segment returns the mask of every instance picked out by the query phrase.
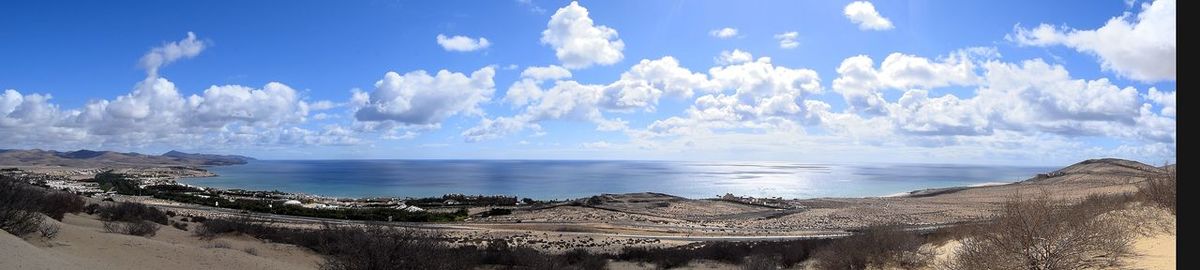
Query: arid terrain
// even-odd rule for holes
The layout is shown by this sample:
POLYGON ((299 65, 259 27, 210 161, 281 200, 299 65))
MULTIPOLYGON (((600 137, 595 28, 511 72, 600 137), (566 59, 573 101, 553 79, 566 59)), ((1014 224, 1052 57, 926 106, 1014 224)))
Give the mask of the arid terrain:
MULTIPOLYGON (((931 230, 942 227, 981 221, 991 217, 1004 202, 1019 196, 1044 194, 1058 199, 1079 200, 1090 194, 1116 194, 1137 191, 1138 184, 1164 169, 1135 162, 1114 159, 1086 161, 1013 184, 976 187, 955 187, 915 191, 894 197, 797 199, 759 203, 741 200, 709 199, 697 200, 656 193, 608 194, 547 205, 511 207, 511 214, 484 217, 475 215, 462 222, 438 223, 396 222, 383 224, 439 234, 450 245, 484 246, 499 241, 515 246, 527 247, 554 254, 580 248, 599 253, 617 254, 627 247, 676 247, 714 241, 775 241, 795 239, 835 238, 849 235, 860 229, 877 225, 899 225, 918 230, 931 230)), ((274 244, 243 235, 223 235, 214 239, 200 239, 181 229, 164 226, 156 236, 144 237, 105 233, 100 220, 93 214, 68 214, 60 224, 61 232, 52 240, 29 237, 23 240, 6 233, 0 236, 0 247, 5 255, 0 265, 4 269, 158 269, 165 265, 179 265, 180 269, 315 269, 323 259, 311 250, 286 244, 274 244)), ((1139 257, 1133 262, 1140 269, 1173 269, 1175 258, 1174 216, 1155 214, 1151 218, 1168 224, 1165 229, 1139 235, 1134 247, 1139 257)), ((248 216, 244 211, 187 204, 145 197, 114 195, 113 200, 139 202, 177 213, 171 222, 185 223, 184 217, 228 218, 248 216)), ((265 214, 248 214, 276 226, 298 228, 318 228, 326 224, 364 224, 373 222, 365 222, 265 214)), ((727 263, 696 261, 688 266, 697 269, 727 269, 736 267, 727 263)), ((643 269, 653 265, 613 261, 608 267, 615 269, 643 269)), ((951 241, 930 248, 938 251, 940 258, 952 253, 957 242, 951 241)), ((472 213, 487 211, 487 207, 471 208, 472 213)), ((193 229, 201 224, 192 222, 193 229)))

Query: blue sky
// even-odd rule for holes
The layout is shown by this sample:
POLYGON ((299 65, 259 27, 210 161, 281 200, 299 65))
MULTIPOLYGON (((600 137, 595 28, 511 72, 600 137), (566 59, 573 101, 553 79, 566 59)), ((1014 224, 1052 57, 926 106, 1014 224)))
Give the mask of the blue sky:
POLYGON ((6 90, 0 113, 0 148, 87 149, 153 152, 170 150, 244 154, 275 159, 346 158, 451 158, 789 160, 811 162, 915 162, 1059 164, 1095 157, 1116 156, 1158 163, 1175 157, 1175 1, 1046 1, 944 2, 918 1, 753 1, 746 3, 708 1, 529 1, 286 1, 119 1, 11 1, 0 3, 0 90, 6 90), (548 67, 559 75, 522 75, 529 67, 548 67), (172 60, 148 65, 144 58, 157 53, 172 60), (525 79, 528 92, 510 90, 525 79), (721 54, 744 56, 719 59, 721 54))

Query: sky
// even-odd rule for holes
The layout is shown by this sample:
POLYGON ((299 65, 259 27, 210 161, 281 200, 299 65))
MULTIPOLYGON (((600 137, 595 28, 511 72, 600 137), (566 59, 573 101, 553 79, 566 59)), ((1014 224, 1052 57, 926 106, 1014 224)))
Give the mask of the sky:
POLYGON ((1175 1, 737 1, 374 1, 2 1, 0 10, 0 148, 70 150, 93 149, 155 153, 171 150, 247 155, 268 159, 620 159, 643 160, 758 160, 837 163, 874 162, 1056 165, 1103 157, 1128 158, 1156 164, 1176 160, 1176 82, 1175 1))

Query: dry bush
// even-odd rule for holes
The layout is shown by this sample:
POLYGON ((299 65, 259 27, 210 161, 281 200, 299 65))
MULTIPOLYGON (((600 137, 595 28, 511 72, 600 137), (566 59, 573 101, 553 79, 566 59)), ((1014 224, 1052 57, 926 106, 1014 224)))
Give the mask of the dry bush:
POLYGON ((61 226, 57 224, 49 223, 45 223, 40 227, 38 231, 43 238, 50 240, 55 239, 59 232, 60 232, 61 226))
POLYGON ((99 210, 100 206, 101 205, 94 203, 90 203, 92 204, 88 204, 84 207, 83 212, 90 215, 97 214, 99 210))
POLYGON ((118 204, 100 206, 97 212, 101 219, 107 221, 139 222, 144 220, 163 225, 167 225, 169 218, 164 212, 154 207, 147 206, 143 204, 130 202, 123 202, 118 204))
POLYGON ((61 221, 66 213, 78 213, 84 211, 85 203, 84 199, 77 195, 65 192, 56 191, 46 193, 42 201, 41 212, 45 213, 48 217, 61 221))
POLYGON ((1044 195, 1028 199, 1015 197, 1006 202, 995 218, 989 224, 978 226, 979 230, 965 240, 946 269, 1028 269, 1049 270, 1118 268, 1123 260, 1131 255, 1130 248, 1133 236, 1122 222, 1105 214, 1120 207, 1122 198, 1095 196, 1073 205, 1061 200, 1054 200, 1044 195))
POLYGON ((1139 198, 1154 205, 1168 210, 1172 214, 1176 214, 1177 204, 1176 198, 1177 184, 1176 171, 1174 167, 1168 167, 1165 173, 1152 177, 1141 183, 1139 186, 1137 194, 1139 198))
POLYGON ((593 254, 583 249, 574 249, 564 253, 561 257, 566 265, 575 266, 576 269, 587 270, 599 270, 606 269, 607 261, 605 257, 593 254))
POLYGON ((120 221, 107 221, 103 222, 103 228, 105 232, 148 237, 153 237, 161 226, 153 222, 143 220, 143 221, 128 222, 120 221))
POLYGON ((752 255, 746 258, 743 263, 740 267, 740 269, 745 270, 774 270, 780 268, 780 259, 774 256, 759 254, 755 254, 757 255, 752 255))
POLYGON ((321 265, 321 269, 330 270, 401 269, 467 269, 469 265, 460 265, 464 262, 441 252, 447 249, 444 245, 415 230, 370 225, 363 227, 353 227, 349 226, 329 227, 321 230, 321 246, 319 250, 326 254, 327 260, 321 265))
POLYGON ((5 177, 0 180, 0 229, 8 232, 13 235, 20 236, 32 233, 38 230, 42 223, 43 216, 38 212, 41 208, 41 202, 43 198, 41 190, 36 189, 12 179, 5 177))
POLYGON ((184 231, 188 231, 188 224, 184 222, 171 222, 171 226, 179 230, 184 231))
POLYGON ((259 253, 258 252, 256 248, 250 247, 248 247, 243 249, 244 252, 251 255, 258 256, 259 253))
POLYGON ((195 235, 205 239, 212 239, 221 234, 234 233, 240 233, 262 239, 271 239, 276 237, 275 235, 287 230, 274 227, 268 221, 248 215, 239 215, 234 217, 226 219, 205 219, 199 227, 194 232, 195 235))
POLYGON ((888 225, 890 226, 876 226, 870 227, 857 234, 835 241, 828 246, 818 251, 814 256, 817 260, 815 265, 817 269, 865 269, 869 267, 884 268, 917 269, 928 265, 932 259, 932 251, 922 248, 923 240, 918 234, 898 226, 888 225))

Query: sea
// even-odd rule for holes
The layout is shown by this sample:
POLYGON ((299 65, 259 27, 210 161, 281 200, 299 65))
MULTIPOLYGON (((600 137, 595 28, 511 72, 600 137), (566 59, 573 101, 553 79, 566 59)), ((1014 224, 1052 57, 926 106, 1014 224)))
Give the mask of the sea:
POLYGON ((435 197, 448 194, 487 195, 504 195, 538 199, 574 199, 605 193, 656 192, 697 199, 711 198, 729 193, 741 196, 797 198, 842 197, 879 197, 928 188, 986 185, 1015 182, 1058 169, 1051 167, 934 164, 824 164, 781 162, 614 161, 589 160, 257 160, 244 165, 220 166, 206 168, 220 176, 180 180, 186 184, 229 189, 274 190, 334 197, 362 198, 367 197, 435 197))

